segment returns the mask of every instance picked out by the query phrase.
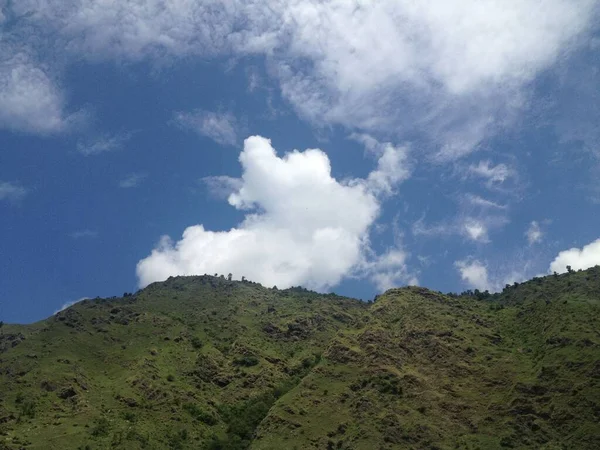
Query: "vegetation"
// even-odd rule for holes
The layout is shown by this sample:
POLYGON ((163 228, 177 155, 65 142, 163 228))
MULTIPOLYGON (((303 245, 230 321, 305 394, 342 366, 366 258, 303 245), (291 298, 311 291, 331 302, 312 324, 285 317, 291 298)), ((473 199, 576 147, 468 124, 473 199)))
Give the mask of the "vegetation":
POLYGON ((447 295, 415 287, 393 289, 367 303, 331 294, 321 295, 302 288, 269 289, 249 281, 235 282, 228 276, 175 277, 120 298, 85 300, 35 325, 3 324, 0 338, 0 450, 9 449, 394 449, 500 449, 600 449, 600 266, 586 271, 572 271, 508 286, 499 294, 475 291, 447 295))

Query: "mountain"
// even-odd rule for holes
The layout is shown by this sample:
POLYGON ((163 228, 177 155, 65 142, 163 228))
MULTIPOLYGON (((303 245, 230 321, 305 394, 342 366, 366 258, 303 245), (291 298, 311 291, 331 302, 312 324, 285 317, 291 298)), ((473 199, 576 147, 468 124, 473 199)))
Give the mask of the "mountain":
POLYGON ((600 449, 600 266, 588 270, 540 278, 506 287, 501 294, 474 292, 447 295, 417 287, 394 288, 370 302, 294 288, 283 290, 211 276, 176 277, 120 298, 85 300, 33 325, 4 325, 0 330, 0 449, 501 449, 600 449))

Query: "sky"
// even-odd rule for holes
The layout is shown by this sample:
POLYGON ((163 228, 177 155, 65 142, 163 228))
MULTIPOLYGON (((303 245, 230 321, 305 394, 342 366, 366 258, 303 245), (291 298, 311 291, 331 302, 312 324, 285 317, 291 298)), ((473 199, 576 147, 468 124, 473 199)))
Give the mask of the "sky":
POLYGON ((295 286, 367 299, 391 287, 417 284, 445 292, 473 289, 497 291, 505 285, 540 275, 600 265, 600 2, 596 0, 318 0, 205 0, 0 0, 0 321, 26 323, 40 320, 83 298, 118 296, 175 275, 230 274, 280 288, 295 286))

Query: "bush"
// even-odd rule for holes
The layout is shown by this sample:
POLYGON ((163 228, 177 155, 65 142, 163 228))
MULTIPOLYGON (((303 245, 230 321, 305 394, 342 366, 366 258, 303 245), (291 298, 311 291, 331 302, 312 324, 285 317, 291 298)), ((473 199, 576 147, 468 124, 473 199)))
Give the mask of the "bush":
POLYGON ((129 411, 125 411, 123 414, 123 419, 129 422, 134 423, 136 420, 136 415, 133 413, 129 411))
POLYGON ((110 428, 110 424, 108 420, 104 417, 103 417, 99 419, 94 427, 91 431, 92 436, 96 437, 100 437, 108 435, 110 428))
POLYGON ((188 432, 186 429, 182 429, 177 433, 167 435, 168 443, 169 447, 174 450, 183 450, 185 447, 185 443, 188 439, 188 432))
POLYGON ((23 417, 34 418, 36 413, 36 406, 34 401, 23 401, 20 405, 20 415, 23 417))
POLYGON ((191 340, 191 344, 194 349, 198 349, 202 348, 203 344, 202 340, 201 339, 197 337, 193 337, 191 340))
POLYGON ((228 425, 227 430, 227 436, 221 439, 214 437, 206 444, 205 449, 210 450, 218 450, 222 449, 233 450, 240 450, 247 449, 250 445, 257 427, 267 414, 274 403, 296 385, 300 380, 300 378, 295 378, 287 381, 276 387, 271 392, 267 392, 241 403, 229 406, 223 406, 219 408, 219 412, 228 425))
POLYGON ((205 411, 197 405, 192 403, 188 403, 183 405, 183 409, 186 411, 195 419, 210 426, 218 424, 217 418, 210 412, 205 411))
POLYGON ((252 355, 244 355, 244 356, 240 358, 236 358, 233 363, 235 365, 249 367, 254 366, 259 364, 259 362, 258 358, 252 355))

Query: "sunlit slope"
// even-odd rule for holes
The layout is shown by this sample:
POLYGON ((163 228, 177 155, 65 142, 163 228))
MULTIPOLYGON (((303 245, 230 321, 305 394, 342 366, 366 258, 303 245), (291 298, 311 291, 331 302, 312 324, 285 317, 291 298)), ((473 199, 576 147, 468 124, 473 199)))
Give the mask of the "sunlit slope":
POLYGON ((42 322, 27 326, 5 325, 0 331, 0 448, 63 449, 120 449, 363 448, 463 448, 600 449, 600 269, 542 278, 505 289, 504 293, 478 300, 473 296, 447 296, 421 288, 392 289, 371 304, 332 295, 321 295, 298 288, 279 291, 248 282, 237 282, 211 276, 171 278, 125 298, 86 300, 42 322))

